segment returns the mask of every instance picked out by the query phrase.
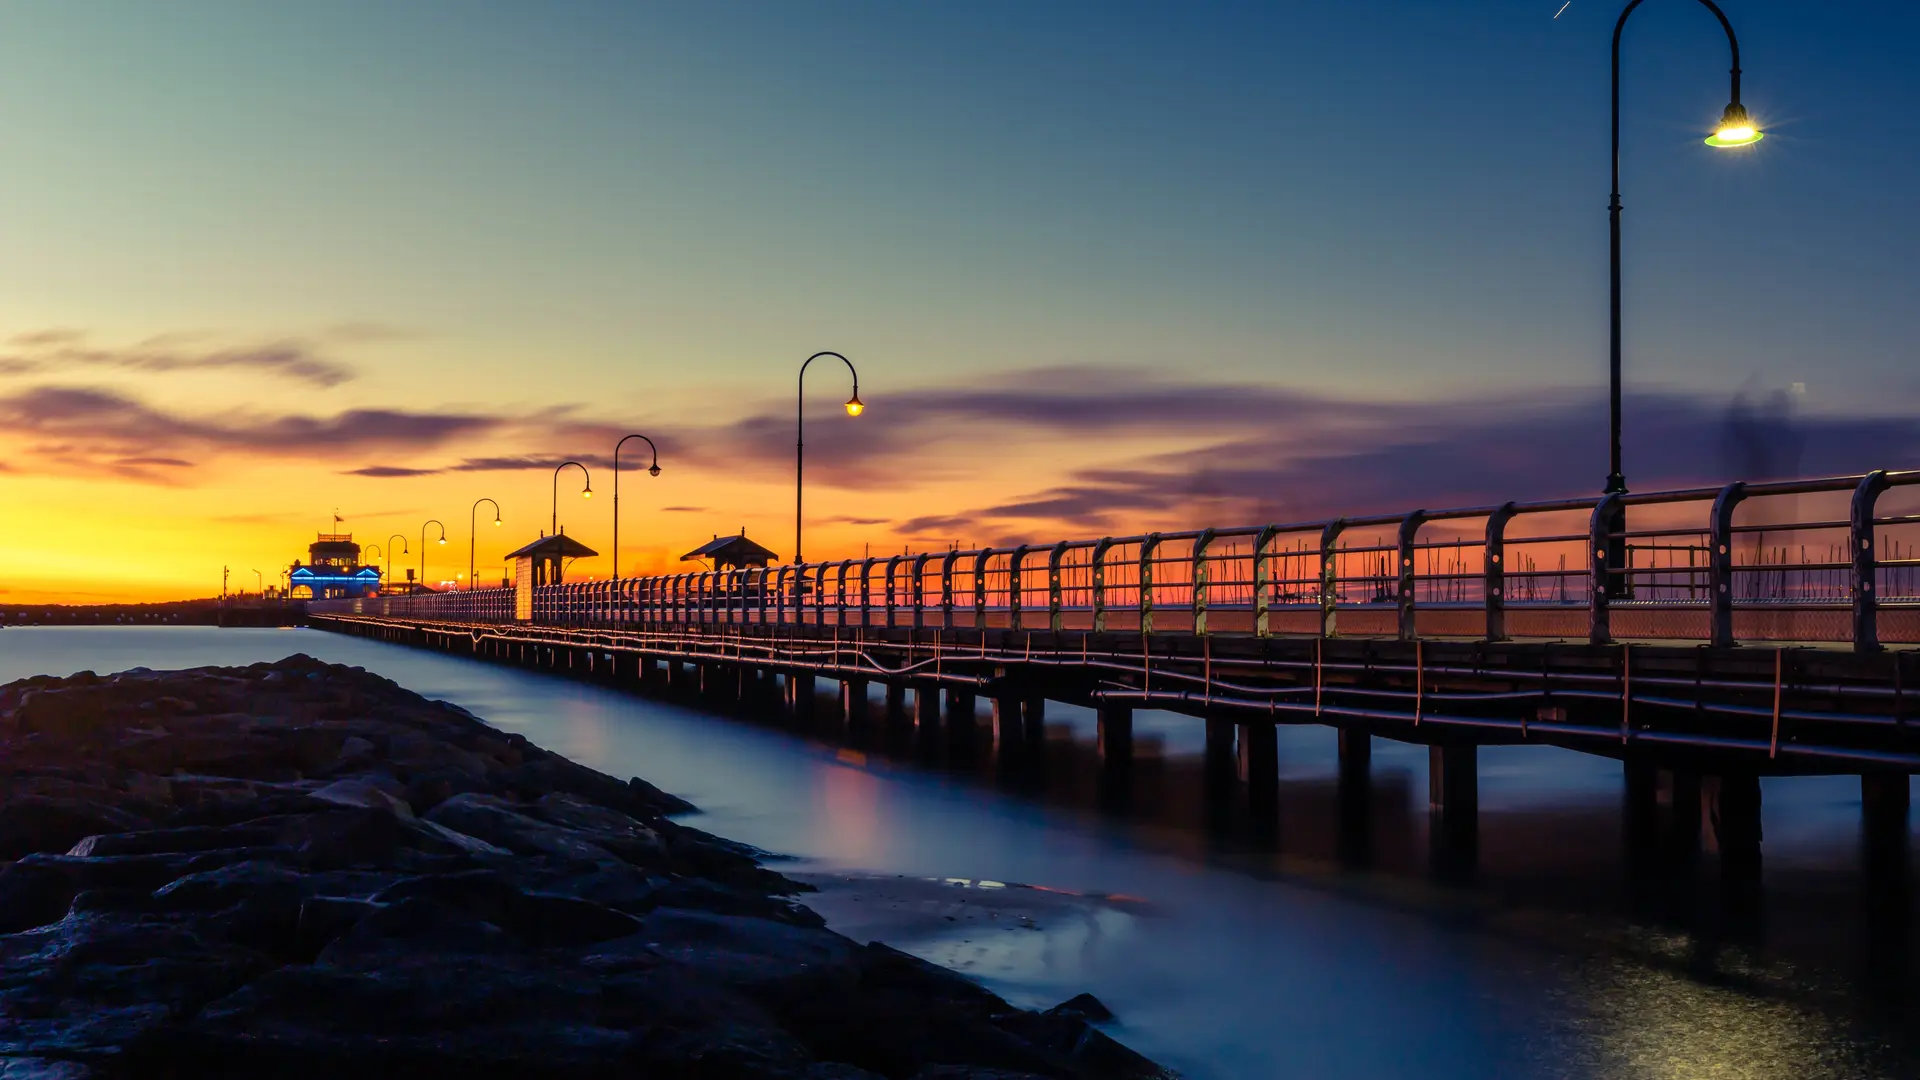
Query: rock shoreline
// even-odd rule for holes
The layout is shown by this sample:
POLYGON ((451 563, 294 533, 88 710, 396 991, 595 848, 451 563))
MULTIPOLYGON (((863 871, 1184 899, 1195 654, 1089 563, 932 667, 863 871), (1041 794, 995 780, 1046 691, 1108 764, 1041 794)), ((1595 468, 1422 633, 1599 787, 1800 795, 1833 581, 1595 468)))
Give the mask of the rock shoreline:
POLYGON ((1139 1080, 1173 1076, 1091 1027, 1106 1011, 1085 995, 1047 1012, 1020 1011, 966 978, 883 945, 850 941, 793 898, 807 888, 760 865, 763 854, 671 820, 693 807, 637 778, 621 783, 367 672, 297 656, 253 667, 32 678, 0 687, 0 1079, 115 1080, 122 1077, 731 1077, 788 1080, 1139 1080))

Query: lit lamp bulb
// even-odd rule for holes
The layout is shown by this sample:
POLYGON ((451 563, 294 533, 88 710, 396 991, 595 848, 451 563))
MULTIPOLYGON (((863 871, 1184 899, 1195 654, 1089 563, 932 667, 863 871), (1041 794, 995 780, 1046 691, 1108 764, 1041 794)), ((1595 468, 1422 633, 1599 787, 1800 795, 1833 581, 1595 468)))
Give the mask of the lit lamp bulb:
POLYGON ((447 542, 446 538, 443 536, 438 539, 437 544, 444 546, 447 542))
POLYGON ((1765 136, 1758 129, 1743 106, 1737 102, 1728 105, 1714 134, 1705 140, 1707 145, 1718 148, 1733 148, 1752 145, 1760 141, 1765 136))
POLYGON ((497 516, 492 523, 495 527, 501 526, 502 522, 497 516))
POLYGON ((864 404, 860 399, 856 390, 850 400, 845 404, 845 408, 848 415, 857 417, 862 414, 865 408, 864 404))
POLYGON ((590 488, 585 488, 582 493, 582 497, 585 499, 590 499, 593 493, 590 488))

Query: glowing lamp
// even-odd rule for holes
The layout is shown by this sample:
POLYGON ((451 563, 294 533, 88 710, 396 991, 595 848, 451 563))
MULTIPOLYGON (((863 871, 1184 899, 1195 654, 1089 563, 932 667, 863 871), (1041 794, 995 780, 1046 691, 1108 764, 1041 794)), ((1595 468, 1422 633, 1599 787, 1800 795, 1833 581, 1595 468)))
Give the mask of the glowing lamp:
POLYGON ((1758 129, 1743 106, 1737 102, 1728 105, 1714 134, 1705 140, 1707 145, 1717 148, 1734 148, 1751 145, 1760 141, 1765 136, 1758 129))
POLYGON ((438 539, 437 544, 444 546, 447 542, 446 538, 443 536, 438 539))
POLYGON ((502 522, 498 517, 495 518, 492 524, 497 527, 501 526, 502 522))
POLYGON ((590 488, 585 488, 582 493, 582 497, 589 500, 593 494, 590 488))
POLYGON ((850 400, 845 404, 845 408, 848 415, 856 417, 862 414, 865 408, 864 404, 860 399, 856 390, 850 400))

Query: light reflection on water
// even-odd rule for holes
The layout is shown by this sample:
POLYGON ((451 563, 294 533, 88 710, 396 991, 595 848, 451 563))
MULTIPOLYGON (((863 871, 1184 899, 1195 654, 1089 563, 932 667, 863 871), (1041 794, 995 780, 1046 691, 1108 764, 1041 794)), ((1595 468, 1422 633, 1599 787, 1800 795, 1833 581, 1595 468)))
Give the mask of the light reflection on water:
POLYGON ((1425 749, 1376 741, 1366 830, 1342 841, 1331 734, 1320 728, 1281 729, 1282 788, 1277 846, 1211 835, 1198 781, 1202 726, 1189 718, 1142 712, 1136 722, 1140 755, 1128 817, 1099 813, 1090 714, 1054 704, 1042 788, 995 776, 990 754, 969 776, 923 769, 876 737, 855 748, 573 682, 311 631, 82 627, 0 630, 0 683, 31 674, 252 663, 298 651, 375 670, 427 696, 446 698, 554 750, 618 775, 640 775, 702 806, 701 827, 801 859, 804 872, 882 875, 878 882, 826 887, 819 904, 848 932, 880 934, 980 977, 1020 1003, 1044 1005, 1090 989, 1121 1014, 1115 1035, 1195 1077, 1586 1077, 1614 1079, 1920 1076, 1913 1038, 1911 896, 1866 882, 1858 868, 1858 781, 1841 776, 1765 782, 1766 876, 1757 892, 1723 887, 1707 862, 1681 880, 1642 881, 1624 871, 1618 765, 1561 751, 1511 746, 1481 751, 1481 835, 1470 886, 1436 880, 1427 828, 1425 749), (887 883, 899 874, 985 898, 960 904, 887 883), (980 879, 1063 890, 977 889, 980 879))

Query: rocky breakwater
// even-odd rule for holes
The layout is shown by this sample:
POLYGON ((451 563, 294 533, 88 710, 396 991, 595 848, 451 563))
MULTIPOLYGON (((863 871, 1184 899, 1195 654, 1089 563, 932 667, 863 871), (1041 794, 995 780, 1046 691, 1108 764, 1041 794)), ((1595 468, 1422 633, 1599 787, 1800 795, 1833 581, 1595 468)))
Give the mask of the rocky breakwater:
POLYGON ((622 783, 492 728, 456 706, 426 700, 374 674, 299 657, 245 668, 28 678, 0 690, 0 1077, 487 1077, 1142 1078, 1168 1075, 1089 1025, 1102 1010, 1089 998, 1043 1013, 1018 1010, 965 978, 879 944, 862 945, 824 929, 820 918, 792 899, 802 887, 759 865, 759 853, 670 820, 692 807, 636 778, 622 783))

